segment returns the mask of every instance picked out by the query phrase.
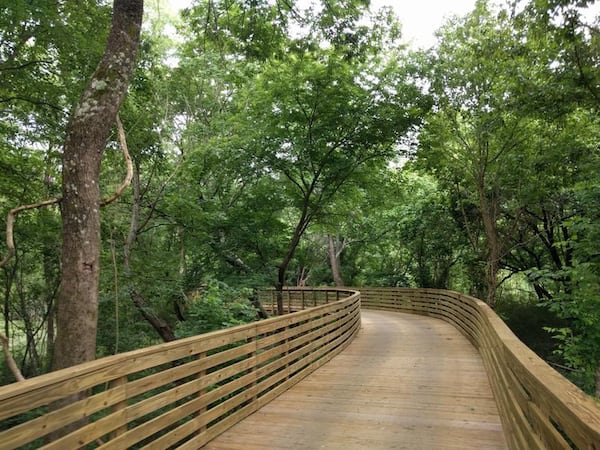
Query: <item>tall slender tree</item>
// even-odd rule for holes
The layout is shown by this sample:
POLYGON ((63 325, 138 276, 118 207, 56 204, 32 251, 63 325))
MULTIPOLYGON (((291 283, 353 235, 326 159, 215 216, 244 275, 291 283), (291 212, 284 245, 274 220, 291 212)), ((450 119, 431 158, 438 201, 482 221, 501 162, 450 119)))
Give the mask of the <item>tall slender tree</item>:
POLYGON ((527 139, 530 135, 531 119, 519 112, 514 92, 519 88, 518 77, 528 73, 531 65, 526 63, 523 45, 513 34, 507 16, 496 16, 486 1, 478 1, 475 10, 465 18, 448 24, 440 34, 441 42, 433 58, 430 79, 437 106, 421 136, 421 159, 449 185, 454 187, 464 218, 464 225, 476 251, 485 255, 485 270, 482 274, 486 281, 485 297, 490 306, 495 304, 502 256, 508 251, 501 230, 501 208, 506 202, 515 177, 519 172, 527 139), (474 212, 485 238, 482 243, 472 231, 468 209, 474 212))

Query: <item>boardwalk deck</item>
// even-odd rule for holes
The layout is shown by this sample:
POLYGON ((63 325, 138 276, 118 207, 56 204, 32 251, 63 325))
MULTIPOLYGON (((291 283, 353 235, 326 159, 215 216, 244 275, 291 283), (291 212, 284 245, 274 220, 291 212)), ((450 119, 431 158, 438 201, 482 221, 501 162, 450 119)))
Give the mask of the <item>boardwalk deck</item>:
POLYGON ((354 341, 345 351, 294 387, 205 446, 205 450, 298 449, 386 449, 434 450, 507 449, 498 413, 481 359, 475 348, 452 326, 437 319, 407 314, 362 310, 362 329, 354 341))

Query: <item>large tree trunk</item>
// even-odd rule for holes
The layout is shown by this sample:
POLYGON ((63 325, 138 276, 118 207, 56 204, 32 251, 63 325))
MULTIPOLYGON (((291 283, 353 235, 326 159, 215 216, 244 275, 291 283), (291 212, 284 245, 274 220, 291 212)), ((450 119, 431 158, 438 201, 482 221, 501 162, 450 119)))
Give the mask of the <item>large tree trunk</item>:
POLYGON ((143 10, 143 0, 114 0, 112 24, 104 54, 101 60, 73 111, 67 128, 63 156, 63 197, 61 208, 63 241, 61 259, 62 271, 57 310, 57 333, 54 352, 53 365, 54 370, 72 366, 95 358, 96 335, 97 325, 100 241, 100 193, 99 186, 100 166, 107 140, 133 73, 139 44, 143 10))

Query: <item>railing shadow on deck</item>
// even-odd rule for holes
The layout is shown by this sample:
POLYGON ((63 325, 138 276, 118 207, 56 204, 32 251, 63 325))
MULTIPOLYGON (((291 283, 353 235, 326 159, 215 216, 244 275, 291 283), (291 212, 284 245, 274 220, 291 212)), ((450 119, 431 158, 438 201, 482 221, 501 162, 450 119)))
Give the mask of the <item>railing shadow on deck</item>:
POLYGON ((314 293, 314 307, 289 314, 101 359, 0 388, 0 449, 31 448, 58 449, 93 448, 121 449, 128 448, 198 448, 276 397, 339 353, 349 344, 360 328, 360 293, 351 290, 321 289, 314 293), (52 407, 52 403, 75 395, 81 396, 80 400, 57 409, 52 407), (84 423, 75 430, 61 431, 83 419, 84 423))
MULTIPOLYGON (((484 302, 455 292, 441 290, 388 288, 335 289, 331 288, 287 288, 282 298, 287 315, 102 359, 0 388, 0 449, 27 448, 129 448, 198 448, 274 398, 343 350, 357 333, 360 326, 360 307, 427 315, 450 322, 464 334, 480 352, 500 411, 507 440, 512 450, 561 449, 600 450, 600 406, 551 368, 520 342, 484 302), (86 417, 88 424, 49 443, 45 436, 81 419, 86 417), (82 400, 57 410, 47 410, 52 402, 77 393, 87 393, 82 400)), ((275 309, 275 294, 271 291, 261 291, 261 301, 267 309, 275 309)))

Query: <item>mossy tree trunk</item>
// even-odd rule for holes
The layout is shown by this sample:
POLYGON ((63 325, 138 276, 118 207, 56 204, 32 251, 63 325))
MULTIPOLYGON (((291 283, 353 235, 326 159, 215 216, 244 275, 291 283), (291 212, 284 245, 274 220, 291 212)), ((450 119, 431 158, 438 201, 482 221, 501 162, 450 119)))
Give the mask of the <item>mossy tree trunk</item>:
POLYGON ((62 271, 57 313, 57 332, 53 358, 53 369, 57 370, 91 360, 95 358, 98 309, 99 263, 100 249, 100 197, 99 180, 101 163, 105 147, 117 114, 126 92, 135 67, 143 13, 143 0, 114 0, 111 29, 103 56, 73 111, 67 127, 63 155, 63 178, 62 182, 63 198, 61 205, 62 227, 62 271))

